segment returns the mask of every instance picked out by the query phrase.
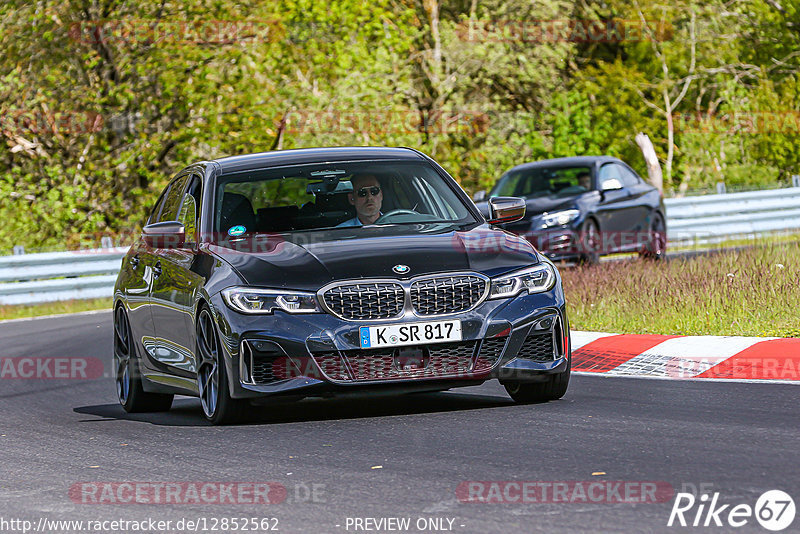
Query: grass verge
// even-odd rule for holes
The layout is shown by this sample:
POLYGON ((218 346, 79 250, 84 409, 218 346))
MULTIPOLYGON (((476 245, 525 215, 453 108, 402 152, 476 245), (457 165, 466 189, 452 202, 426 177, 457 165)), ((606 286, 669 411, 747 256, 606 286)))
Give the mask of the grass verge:
POLYGON ((58 314, 63 314, 97 310, 111 310, 112 304, 112 298, 104 298, 100 299, 74 300, 37 304, 33 305, 16 305, 0 306, 0 320, 24 318, 58 314))
POLYGON ((572 329, 638 334, 729 335, 768 337, 800 337, 800 244, 773 242, 738 251, 720 252, 707 256, 658 262, 633 260, 625 262, 603 263, 594 266, 563 269, 562 275, 572 329))

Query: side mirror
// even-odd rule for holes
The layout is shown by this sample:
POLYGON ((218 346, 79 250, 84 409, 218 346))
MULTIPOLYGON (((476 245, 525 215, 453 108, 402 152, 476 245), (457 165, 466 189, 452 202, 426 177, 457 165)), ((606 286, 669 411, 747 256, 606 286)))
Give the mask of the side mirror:
POLYGON ((487 222, 491 224, 497 224, 518 221, 524 217, 526 210, 526 204, 524 199, 516 197, 494 197, 489 199, 489 218, 487 222))
POLYGON ((478 202, 482 201, 486 199, 487 193, 485 190, 481 190, 477 192, 472 197, 474 202, 478 202))
POLYGON ((174 249, 183 247, 185 242, 185 228, 183 224, 177 221, 166 221, 148 225, 143 228, 142 236, 147 246, 153 248, 174 249))
POLYGON ((601 185, 601 191, 619 190, 622 189, 622 184, 618 179, 612 178, 603 181, 601 185))

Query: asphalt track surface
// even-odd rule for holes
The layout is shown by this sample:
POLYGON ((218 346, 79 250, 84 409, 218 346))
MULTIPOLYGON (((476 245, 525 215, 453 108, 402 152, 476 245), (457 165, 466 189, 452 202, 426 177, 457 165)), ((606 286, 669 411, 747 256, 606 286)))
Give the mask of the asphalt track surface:
MULTIPOLYGON (((296 404, 265 408, 247 425, 214 428, 204 422, 197 399, 177 398, 169 414, 126 415, 116 401, 112 379, 78 380, 0 379, 0 528, 3 520, 142 520, 148 518, 177 521, 183 518, 277 517, 279 532, 390 532, 347 528, 347 518, 411 517, 412 533, 418 518, 453 519, 451 532, 646 532, 733 531, 732 527, 697 529, 666 526, 674 499, 661 503, 468 503, 459 501, 455 489, 464 481, 656 481, 669 483, 675 491, 698 489, 720 493, 719 504, 754 504, 761 493, 775 488, 788 492, 800 504, 798 386, 783 385, 574 376, 567 394, 561 401, 525 406, 513 405, 498 382, 441 393, 379 398, 309 399, 296 404), (70 499, 69 488, 78 482, 275 482, 287 487, 288 498, 280 504, 80 504, 70 499), (309 499, 306 489, 317 483, 317 495, 309 499)), ((0 323, 1 357, 44 356, 97 357, 111 370, 112 313, 103 313, 0 323)), ((753 518, 735 532, 767 532, 753 518)), ((785 531, 797 531, 800 519, 785 531)))

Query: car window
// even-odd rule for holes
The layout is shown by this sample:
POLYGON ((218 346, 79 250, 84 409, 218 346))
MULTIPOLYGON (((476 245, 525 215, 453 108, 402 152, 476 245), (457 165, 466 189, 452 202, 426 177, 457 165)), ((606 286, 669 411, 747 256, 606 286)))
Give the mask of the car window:
POLYGON ((616 165, 619 167, 619 173, 622 179, 623 186, 628 187, 634 186, 642 182, 636 174, 626 167, 620 165, 616 165))
POLYGON ((172 184, 170 182, 162 192, 154 206, 147 221, 147 225, 158 221, 158 218, 161 212, 169 190, 172 184))
POLYGON ((526 198, 549 197, 563 197, 581 194, 592 189, 591 168, 583 166, 569 166, 567 167, 538 167, 513 171, 508 174, 499 194, 494 192, 492 196, 517 196, 526 198), (511 183, 515 186, 512 190, 511 183))
POLYGON ((609 163, 602 166, 598 174, 600 188, 606 190, 624 188, 623 178, 621 172, 622 167, 614 163, 609 163))
POLYGON ((505 175, 500 179, 490 193, 490 196, 514 196, 517 190, 520 181, 523 177, 523 172, 513 172, 505 175))
POLYGON ((609 163, 603 165, 600 170, 599 175, 599 179, 600 183, 611 179, 615 179, 622 183, 622 178, 620 174, 620 167, 613 163, 609 163))
POLYGON ((153 222, 173 221, 177 219, 178 213, 186 184, 189 178, 189 175, 185 175, 174 180, 172 185, 164 200, 164 204, 156 221, 153 222))
POLYGON ((222 235, 237 236, 246 233, 290 232, 337 228, 341 224, 352 222, 356 215, 353 203, 353 180, 370 176, 379 185, 361 188, 367 195, 381 198, 380 219, 374 224, 412 224, 440 222, 475 222, 474 217, 450 184, 427 163, 398 161, 382 162, 359 162, 308 164, 223 175, 218 178, 215 189, 214 230, 222 235))
POLYGON ((196 242, 197 222, 201 196, 201 181, 200 177, 196 175, 192 175, 190 183, 184 196, 182 201, 177 220, 184 225, 187 242, 196 242))

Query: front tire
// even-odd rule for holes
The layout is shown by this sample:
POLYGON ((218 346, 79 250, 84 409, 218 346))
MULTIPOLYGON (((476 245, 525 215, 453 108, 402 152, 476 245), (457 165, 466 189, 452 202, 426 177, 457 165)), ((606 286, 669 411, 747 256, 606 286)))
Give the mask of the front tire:
POLYGON ((593 265, 599 263, 599 254, 601 238, 599 228, 596 222, 590 218, 585 221, 581 228, 580 235, 581 254, 579 256, 578 263, 584 265, 593 265))
POLYGON ((118 306, 115 312, 114 323, 114 347, 115 381, 118 400, 127 413, 160 412, 168 411, 171 407, 174 396, 170 394, 161 394, 144 392, 138 360, 135 354, 135 347, 129 321, 122 305, 118 306))
POLYGON ((571 361, 566 370, 560 373, 552 375, 544 382, 529 383, 519 382, 506 382, 503 384, 508 394, 516 403, 523 404, 542 402, 559 399, 563 397, 567 391, 571 372, 571 361))
POLYGON ((659 260, 663 259, 666 253, 666 226, 662 215, 658 211, 654 212, 650 223, 648 241, 640 252, 640 257, 651 260, 659 260))
POLYGON ((205 418, 214 425, 221 425, 235 423, 241 419, 244 413, 245 401, 238 399, 233 399, 230 394, 227 372, 219 338, 211 312, 207 307, 203 307, 199 315, 197 326, 197 350, 198 360, 197 379, 200 399, 205 418))

